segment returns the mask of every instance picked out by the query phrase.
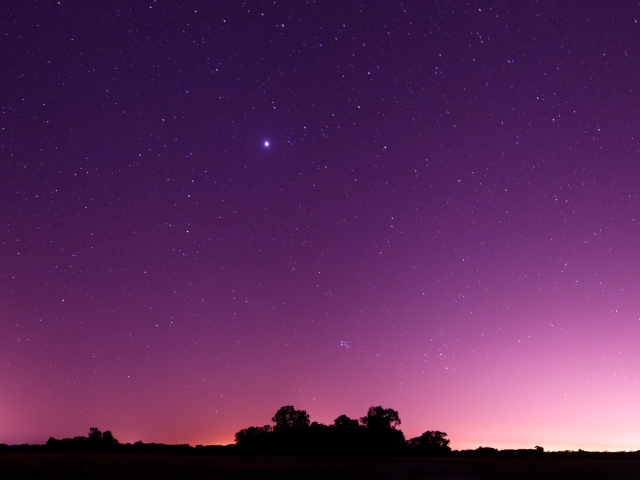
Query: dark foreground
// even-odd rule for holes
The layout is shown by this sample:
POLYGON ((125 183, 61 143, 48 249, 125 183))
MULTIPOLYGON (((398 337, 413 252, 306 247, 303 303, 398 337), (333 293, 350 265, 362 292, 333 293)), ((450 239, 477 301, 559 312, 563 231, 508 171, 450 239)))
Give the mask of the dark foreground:
POLYGON ((100 454, 31 453, 9 453, 0 457, 0 479, 256 479, 406 479, 454 479, 458 480, 477 479, 636 479, 640 478, 640 456, 631 454, 602 454, 578 457, 571 455, 547 453, 537 458, 452 458, 440 459, 410 458, 361 458, 248 456, 238 455, 222 456, 100 454))

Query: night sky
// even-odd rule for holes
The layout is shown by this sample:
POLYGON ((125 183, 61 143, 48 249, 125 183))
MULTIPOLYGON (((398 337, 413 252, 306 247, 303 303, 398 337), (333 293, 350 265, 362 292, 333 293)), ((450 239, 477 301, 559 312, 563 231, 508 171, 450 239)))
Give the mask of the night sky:
POLYGON ((357 419, 375 404, 398 410, 407 439, 435 428, 447 432, 453 447, 638 450, 640 446, 640 198, 640 8, 625 2, 297 1, 254 2, 92 1, 3 1, 0 14, 0 443, 34 443, 86 434, 90 426, 112 431, 118 441, 205 444, 231 443, 238 429, 267 423, 283 404, 306 410, 313 421, 329 424, 342 413, 357 419))

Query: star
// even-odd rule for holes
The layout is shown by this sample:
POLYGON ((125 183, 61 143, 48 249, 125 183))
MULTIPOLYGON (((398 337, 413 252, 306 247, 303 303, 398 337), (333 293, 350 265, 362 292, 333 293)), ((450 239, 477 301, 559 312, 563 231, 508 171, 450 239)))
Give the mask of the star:
POLYGON ((264 144, 265 147, 269 147, 270 144, 269 141, 265 141, 264 144))

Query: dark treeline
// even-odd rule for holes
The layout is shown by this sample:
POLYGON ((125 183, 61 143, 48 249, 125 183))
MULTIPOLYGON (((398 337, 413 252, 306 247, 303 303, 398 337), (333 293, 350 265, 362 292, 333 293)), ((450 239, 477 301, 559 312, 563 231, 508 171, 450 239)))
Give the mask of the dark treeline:
POLYGON ((396 428, 402 423, 396 410, 379 407, 371 407, 365 416, 358 419, 352 419, 345 415, 338 416, 332 425, 326 425, 316 422, 310 423, 309 416, 305 410, 297 410, 292 406, 284 406, 279 409, 272 418, 274 425, 244 428, 235 434, 235 445, 213 445, 209 446, 171 445, 138 442, 122 444, 108 431, 102 432, 97 428, 91 428, 88 435, 58 440, 52 437, 43 445, 18 445, 12 446, 0 445, 0 453, 9 452, 141 453, 188 454, 243 454, 292 455, 389 456, 436 456, 450 453, 449 441, 443 431, 426 431, 421 436, 406 440, 402 431, 396 428))
POLYGON ((110 431, 101 432, 98 428, 91 428, 88 435, 62 439, 56 439, 52 437, 43 445, 10 445, 0 444, 0 454, 14 452, 26 452, 36 453, 47 452, 70 453, 120 453, 143 454, 151 453, 170 454, 229 454, 237 451, 236 445, 214 445, 206 446, 198 445, 194 447, 187 444, 171 445, 156 443, 144 443, 140 441, 133 443, 121 443, 114 437, 110 431))
POLYGON ((446 433, 438 431, 425 431, 422 435, 406 440, 402 431, 397 428, 401 423, 397 410, 371 406, 365 416, 358 419, 352 419, 345 415, 339 415, 330 426, 310 421, 306 410, 297 410, 292 406, 282 406, 271 419, 274 425, 254 426, 243 429, 235 434, 236 443, 231 445, 191 446, 187 444, 173 445, 137 442, 133 443, 121 443, 108 431, 102 432, 97 428, 91 428, 87 436, 62 439, 49 438, 45 445, 10 445, 0 444, 0 454, 16 452, 113 453, 148 454, 200 454, 316 455, 355 456, 442 456, 471 457, 480 456, 519 457, 546 454, 591 457, 595 455, 640 455, 640 452, 594 452, 582 451, 546 452, 539 445, 532 449, 515 449, 499 450, 489 447, 480 447, 474 450, 451 451, 446 433))
POLYGON ((421 436, 406 440, 402 431, 396 428, 401 424, 398 412, 392 409, 385 409, 380 406, 370 407, 366 415, 359 419, 352 419, 345 415, 338 416, 332 425, 326 425, 315 422, 310 423, 309 416, 304 410, 297 410, 292 406, 284 406, 278 410, 272 419, 274 426, 250 427, 241 430, 234 435, 239 452, 255 454, 296 454, 319 455, 380 456, 434 456, 445 455, 451 452, 446 433, 438 431, 426 431, 421 436))

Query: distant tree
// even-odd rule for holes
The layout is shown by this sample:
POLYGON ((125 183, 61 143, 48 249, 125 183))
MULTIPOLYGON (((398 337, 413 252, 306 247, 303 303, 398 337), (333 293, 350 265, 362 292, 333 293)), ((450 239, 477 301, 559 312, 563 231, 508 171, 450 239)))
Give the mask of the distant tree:
POLYGON ((401 420, 399 419, 398 412, 392 409, 384 409, 380 406, 375 407, 370 407, 366 416, 360 418, 360 422, 366 427, 373 430, 392 429, 401 424, 401 420))
POLYGON ((536 451, 536 452, 540 453, 544 453, 544 448, 541 446, 536 446, 534 447, 536 451))
POLYGON ((426 431, 419 437, 412 438, 408 442, 408 446, 412 449, 415 454, 423 456, 447 454, 452 450, 449 446, 450 440, 446 438, 447 434, 439 431, 426 431))
POLYGON ((114 438, 111 432, 112 431, 105 431, 102 435, 102 442, 107 445, 117 445, 119 444, 118 440, 114 438))
POLYGON ((272 431, 272 427, 270 425, 266 425, 262 427, 257 427, 253 426, 241 430, 235 434, 235 439, 237 444, 241 444, 248 439, 264 434, 268 433, 272 431))
POLYGON ((481 454, 490 454, 488 455, 500 453, 499 452, 499 450, 495 448, 491 447, 486 447, 480 446, 474 451, 481 454))
POLYGON ((375 407, 370 407, 366 416, 359 419, 360 423, 367 428, 363 429, 359 447, 366 455, 377 455, 389 456, 402 455, 406 453, 408 449, 404 435, 401 430, 395 429, 401 423, 398 412, 392 409, 385 409, 380 406, 375 407))
POLYGON ((343 414, 335 419, 334 422, 335 427, 340 428, 354 428, 359 426, 358 420, 354 419, 352 419, 346 415, 343 414))
POLYGON ((276 413, 272 419, 272 421, 276 424, 273 429, 275 431, 282 431, 291 428, 308 427, 310 423, 309 416, 305 410, 297 410, 292 406, 282 406, 276 413))
POLYGON ((239 448, 245 451, 255 452, 258 451, 266 451, 269 447, 268 442, 269 436, 273 430, 269 424, 262 427, 257 427, 253 426, 241 430, 235 434, 235 441, 239 448))
POLYGON ((103 436, 102 432, 97 428, 90 428, 89 433, 87 439, 92 442, 97 442, 102 440, 103 436))

